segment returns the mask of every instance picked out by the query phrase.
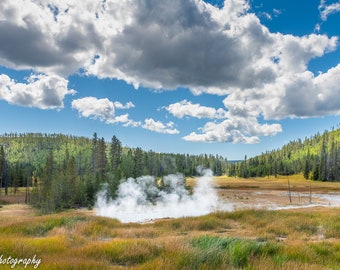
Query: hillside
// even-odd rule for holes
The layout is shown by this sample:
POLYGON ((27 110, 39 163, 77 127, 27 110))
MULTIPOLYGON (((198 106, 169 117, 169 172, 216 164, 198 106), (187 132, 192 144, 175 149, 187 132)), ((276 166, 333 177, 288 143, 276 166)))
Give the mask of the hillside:
POLYGON ((210 155, 196 155, 165 153, 157 153, 153 151, 145 151, 138 147, 136 148, 123 147, 119 139, 114 135, 109 143, 95 134, 89 138, 58 134, 25 133, 23 134, 7 134, 0 136, 0 203, 2 194, 16 193, 19 187, 27 187, 26 201, 48 212, 61 208, 68 208, 76 206, 82 206, 93 205, 96 193, 105 186, 109 195, 114 197, 118 186, 121 182, 130 177, 136 178, 145 175, 158 177, 179 172, 186 176, 192 176, 196 174, 196 168, 199 166, 212 169, 215 175, 221 175, 226 172, 227 162, 223 157, 210 155))
POLYGON ((229 176, 250 177, 283 174, 291 174, 302 173, 306 179, 326 181, 340 181, 340 128, 330 131, 326 131, 322 134, 316 134, 313 136, 303 140, 299 139, 292 141, 285 145, 280 149, 269 151, 258 156, 243 160, 243 161, 236 164, 229 164, 229 176))
POLYGON ((104 147, 101 150, 105 156, 103 161, 105 164, 104 168, 107 172, 111 169, 118 170, 109 166, 119 167, 121 171, 122 177, 134 177, 147 174, 158 176, 165 174, 175 173, 180 172, 188 176, 196 175, 196 167, 201 166, 212 169, 217 176, 225 173, 226 159, 220 156, 206 155, 196 155, 154 152, 153 150, 146 151, 138 147, 136 149, 122 146, 120 140, 113 135, 111 142, 105 142, 103 138, 99 139, 95 132, 93 138, 79 137, 70 135, 58 134, 26 133, 12 133, 8 134, 0 135, 0 146, 3 147, 5 159, 10 169, 17 164, 21 167, 31 166, 34 171, 39 171, 45 166, 46 160, 51 153, 54 160, 58 166, 71 157, 75 157, 78 171, 84 171, 89 166, 91 167, 96 166, 95 154, 96 148, 104 147), (141 159, 139 172, 132 172, 130 167, 135 167, 135 164, 130 159, 135 162, 139 154, 141 159), (119 149, 117 160, 113 161, 111 145, 117 144, 119 149), (114 166, 114 162, 119 163, 114 166))

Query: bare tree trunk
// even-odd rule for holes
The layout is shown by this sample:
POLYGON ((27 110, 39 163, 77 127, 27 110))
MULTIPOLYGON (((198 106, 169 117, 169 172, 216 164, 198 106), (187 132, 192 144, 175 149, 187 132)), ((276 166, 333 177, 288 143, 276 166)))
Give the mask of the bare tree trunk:
POLYGON ((310 180, 309 193, 309 204, 312 204, 312 180, 310 180))
POLYGON ((288 194, 290 202, 290 204, 292 204, 292 200, 291 193, 290 183, 288 174, 287 173, 288 187, 288 194))
POLYGON ((25 203, 28 204, 30 200, 29 199, 29 177, 27 177, 26 190, 25 203))

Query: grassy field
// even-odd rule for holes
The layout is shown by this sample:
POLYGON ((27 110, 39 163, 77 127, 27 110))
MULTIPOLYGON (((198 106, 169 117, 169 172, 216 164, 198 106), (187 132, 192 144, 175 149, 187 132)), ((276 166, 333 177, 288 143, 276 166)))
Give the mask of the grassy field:
MULTIPOLYGON (((219 212, 200 217, 158 220, 152 223, 142 224, 133 223, 123 224, 113 219, 93 216, 93 212, 85 209, 68 211, 45 216, 39 215, 28 206, 21 204, 8 204, 0 208, 0 255, 3 259, 8 257, 17 258, 37 258, 42 260, 37 269, 188 269, 335 269, 339 269, 340 261, 340 208, 324 208, 318 207, 303 209, 274 211, 260 210, 242 210, 228 213, 219 212)), ((228 187, 234 190, 238 188, 259 189, 276 189, 285 188, 286 179, 242 179, 216 178, 217 187, 228 187)), ((325 190, 324 184, 331 190, 339 190, 339 183, 312 183, 316 191, 319 184, 320 191, 325 190)), ((291 184, 296 187, 305 183, 298 177, 292 177, 291 184)), ((0 264, 0 269, 11 269, 10 265, 0 264)), ((17 265, 14 269, 24 269, 24 265, 17 265)), ((34 265, 30 265, 25 269, 34 269, 34 265)))
POLYGON ((223 187, 231 189, 250 189, 273 190, 287 190, 288 180, 293 191, 309 191, 309 186, 311 183, 313 192, 323 192, 340 191, 340 182, 330 182, 312 181, 304 179, 302 175, 291 175, 289 176, 279 175, 276 177, 272 176, 266 177, 259 177, 243 179, 244 178, 229 177, 223 176, 219 177, 215 177, 215 182, 217 186, 223 187))

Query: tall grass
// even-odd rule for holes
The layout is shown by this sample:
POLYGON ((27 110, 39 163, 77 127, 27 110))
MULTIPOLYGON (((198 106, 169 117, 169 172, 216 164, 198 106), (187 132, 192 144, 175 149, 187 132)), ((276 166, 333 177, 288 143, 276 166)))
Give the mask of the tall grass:
POLYGON ((238 238, 224 238, 213 236, 209 236, 205 235, 194 239, 191 241, 192 245, 197 251, 197 256, 199 264, 197 269, 199 269, 201 264, 205 265, 208 267, 213 267, 219 270, 222 266, 226 266, 238 268, 243 268, 251 265, 251 261, 257 258, 262 258, 270 257, 277 254, 279 250, 279 245, 275 243, 271 243, 253 240, 238 238))
MULTIPOLYGON (((319 269, 337 269, 340 259, 340 226, 338 209, 323 209, 309 213, 304 210, 276 211, 254 210, 246 210, 229 213, 219 212, 200 217, 161 220, 148 224, 123 224, 113 219, 92 216, 79 211, 71 211, 45 216, 28 215, 9 218, 2 218, 0 209, 0 255, 25 258, 36 256, 42 260, 39 269, 117 269, 121 268, 132 269, 319 269)), ((0 265, 0 269, 11 269, 3 265, 0 265)))

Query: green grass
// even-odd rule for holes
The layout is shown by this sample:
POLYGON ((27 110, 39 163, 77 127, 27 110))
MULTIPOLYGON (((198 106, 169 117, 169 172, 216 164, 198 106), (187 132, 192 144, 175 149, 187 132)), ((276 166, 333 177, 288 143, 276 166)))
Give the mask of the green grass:
POLYGON ((205 265, 208 267, 214 267, 215 269, 219 269, 224 266, 238 268, 251 267, 251 261, 256 258, 261 259, 267 258, 275 255, 279 252, 280 246, 276 243, 266 242, 232 237, 230 238, 224 238, 213 236, 209 236, 205 235, 194 239, 191 242, 193 247, 198 250, 197 254, 199 259, 199 265, 205 265))
MULTIPOLYGON (((268 211, 264 210, 244 210, 231 213, 219 212, 200 217, 160 220, 150 224, 123 224, 114 219, 99 217, 80 211, 69 211, 51 215, 41 216, 30 213, 24 216, 2 216, 0 211, 0 255, 23 258, 36 256, 42 260, 39 269, 186 269, 314 269, 337 269, 340 259, 340 244, 339 240, 340 231, 338 209, 321 209, 309 212, 305 210, 268 211)), ((9 265, 0 265, 0 269, 10 269, 9 265)))

